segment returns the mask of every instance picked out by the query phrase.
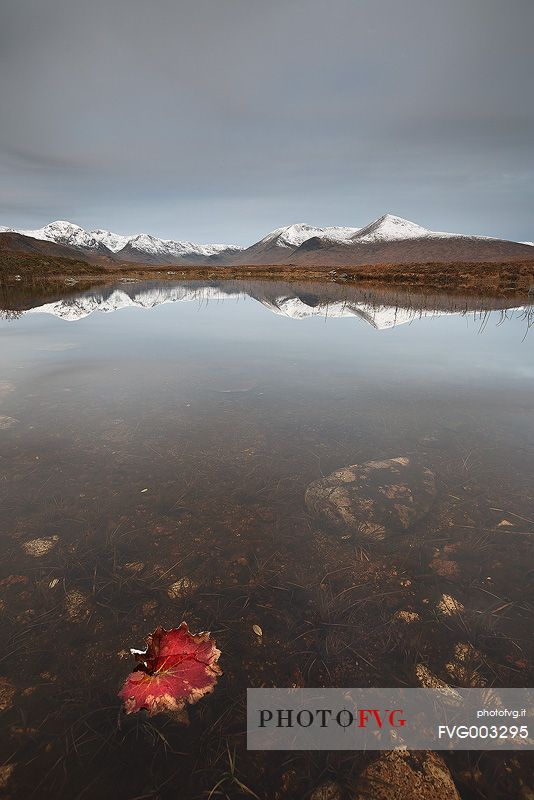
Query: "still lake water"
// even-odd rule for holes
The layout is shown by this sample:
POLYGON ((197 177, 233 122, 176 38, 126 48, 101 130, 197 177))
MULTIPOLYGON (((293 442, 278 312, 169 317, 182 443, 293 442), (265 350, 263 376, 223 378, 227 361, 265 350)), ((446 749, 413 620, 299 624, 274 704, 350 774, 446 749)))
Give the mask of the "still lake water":
MULTIPOLYGON (((3 654, 0 665, 0 707, 2 711, 2 773, 11 797, 196 798, 245 796, 237 781, 261 798, 304 797, 327 776, 349 786, 369 756, 246 753, 244 742, 244 707, 246 686, 416 686, 437 678, 453 685, 529 686, 534 676, 533 615, 534 562, 534 338, 532 308, 510 301, 419 296, 344 286, 207 282, 131 283, 45 297, 22 296, 0 322, 0 596, 3 654), (398 456, 416 456, 437 475, 438 494, 433 509, 408 532, 370 543, 332 530, 305 507, 306 485, 342 466, 398 456), (173 628, 184 618, 193 630, 211 630, 222 652, 223 675, 214 694, 192 708, 188 729, 163 718, 122 717, 116 694, 132 666, 129 647, 143 647, 145 636, 159 624, 173 628), (454 600, 455 613, 439 611, 444 598, 454 600)), ((462 797, 509 797, 529 764, 522 755, 511 769, 501 756, 482 756, 476 779, 467 753, 448 760, 462 797)))

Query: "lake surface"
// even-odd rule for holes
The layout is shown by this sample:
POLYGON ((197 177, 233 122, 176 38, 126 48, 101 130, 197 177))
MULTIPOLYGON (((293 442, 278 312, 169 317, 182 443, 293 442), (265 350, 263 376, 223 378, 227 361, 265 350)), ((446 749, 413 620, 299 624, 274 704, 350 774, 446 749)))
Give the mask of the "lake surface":
MULTIPOLYGON (((3 773, 12 797, 96 798, 182 798, 246 796, 243 785, 257 797, 304 797, 325 778, 334 776, 348 787, 369 757, 364 754, 246 753, 244 739, 246 686, 419 686, 437 679, 458 686, 531 686, 533 677, 534 409, 534 309, 518 301, 419 295, 338 285, 169 281, 54 290, 43 296, 22 290, 4 295, 0 334, 0 598, 3 652, 0 668, 3 773), (430 511, 408 530, 375 542, 333 529, 303 502, 307 485, 341 467, 395 457, 415 457, 436 474, 437 497, 430 511), (117 692, 133 664, 129 648, 143 648, 146 636, 158 625, 174 627, 185 619, 193 631, 211 630, 221 650, 222 677, 214 693, 191 709, 189 728, 162 717, 121 716, 117 692)), ((448 759, 462 797, 511 797, 532 765, 525 754, 507 760, 495 754, 472 758, 464 752, 448 759)))

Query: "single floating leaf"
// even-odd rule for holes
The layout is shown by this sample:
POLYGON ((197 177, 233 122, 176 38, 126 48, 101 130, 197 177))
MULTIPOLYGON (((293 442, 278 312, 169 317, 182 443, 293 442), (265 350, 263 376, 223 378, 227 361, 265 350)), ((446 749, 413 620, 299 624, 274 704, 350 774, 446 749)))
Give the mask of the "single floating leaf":
POLYGON ((193 704, 212 691, 222 671, 218 664, 220 652, 209 632, 190 634, 187 623, 182 622, 178 628, 169 630, 159 627, 147 638, 147 648, 145 652, 131 651, 140 664, 127 678, 119 694, 124 703, 125 713, 130 714, 145 708, 150 715, 165 712, 174 714, 183 710, 187 703, 193 704))

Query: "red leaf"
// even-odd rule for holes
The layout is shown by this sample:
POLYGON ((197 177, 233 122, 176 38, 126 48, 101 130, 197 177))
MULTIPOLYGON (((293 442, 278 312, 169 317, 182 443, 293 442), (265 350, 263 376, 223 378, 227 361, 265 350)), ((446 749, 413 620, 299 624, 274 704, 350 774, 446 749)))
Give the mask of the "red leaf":
POLYGON ((140 665, 127 678, 119 694, 124 702, 124 707, 127 715, 146 708, 150 715, 162 712, 180 712, 187 703, 194 704, 206 694, 212 692, 218 678, 222 673, 218 663, 220 653, 208 631, 192 635, 184 621, 179 627, 168 631, 159 626, 147 639, 147 648, 144 653, 132 651, 140 665))

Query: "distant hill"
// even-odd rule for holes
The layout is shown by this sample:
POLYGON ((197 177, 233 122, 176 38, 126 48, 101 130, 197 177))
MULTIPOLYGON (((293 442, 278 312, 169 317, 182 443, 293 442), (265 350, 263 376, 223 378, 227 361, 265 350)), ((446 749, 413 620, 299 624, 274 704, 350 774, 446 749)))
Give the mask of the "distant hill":
POLYGON ((534 247, 505 240, 475 237, 452 236, 441 238, 435 238, 423 237, 392 241, 354 241, 333 244, 319 240, 309 240, 292 253, 290 259, 291 263, 299 266, 321 264, 325 266, 352 266, 368 264, 408 264, 433 262, 452 263, 463 262, 467 263, 498 262, 504 260, 515 260, 534 259, 534 247))

